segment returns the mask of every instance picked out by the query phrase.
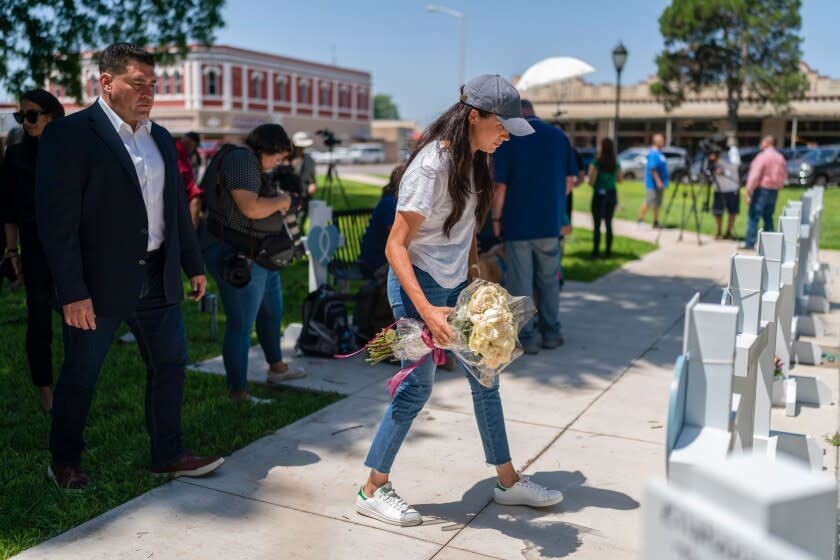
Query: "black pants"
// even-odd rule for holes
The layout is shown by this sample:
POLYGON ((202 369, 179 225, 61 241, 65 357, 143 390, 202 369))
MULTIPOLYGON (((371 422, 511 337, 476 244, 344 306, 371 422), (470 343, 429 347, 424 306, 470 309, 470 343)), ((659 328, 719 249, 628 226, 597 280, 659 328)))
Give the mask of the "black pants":
POLYGON ((21 247, 21 260, 26 294, 27 314, 26 351, 33 384, 39 387, 46 387, 52 385, 52 370, 51 345, 53 333, 52 324, 52 305, 53 283, 44 252, 34 223, 23 223, 19 228, 21 247))
POLYGON ((601 225, 602 220, 605 224, 606 230, 606 254, 611 253, 613 239, 612 222, 615 209, 617 205, 617 193, 613 189, 593 194, 591 205, 591 210, 593 218, 593 254, 598 254, 600 249, 601 225))
MULTIPOLYGON (((180 304, 166 304, 163 285, 163 254, 147 258, 147 275, 136 310, 126 321, 134 334, 147 369, 145 402, 146 422, 151 441, 151 456, 154 465, 163 465, 176 459, 185 452, 181 444, 181 411, 184 395, 184 369, 187 357, 183 315, 180 304)), ((58 465, 79 465, 84 447, 83 434, 96 382, 106 355, 121 320, 96 316, 96 330, 81 330, 64 324, 65 360, 56 387, 53 407, 50 446, 54 463, 58 465)))

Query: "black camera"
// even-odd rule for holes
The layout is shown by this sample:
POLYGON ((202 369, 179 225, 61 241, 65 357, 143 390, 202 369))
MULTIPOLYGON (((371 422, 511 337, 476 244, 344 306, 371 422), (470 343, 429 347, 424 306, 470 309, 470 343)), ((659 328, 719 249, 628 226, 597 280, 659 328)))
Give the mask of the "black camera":
POLYGON ((324 144, 328 147, 333 147, 339 144, 341 144, 341 140, 336 138, 334 133, 330 130, 325 128, 325 129, 316 130, 316 134, 322 136, 324 140, 324 144))
POLYGON ((237 288, 245 287, 251 281, 251 272, 252 260, 242 252, 235 252, 224 258, 223 265, 223 279, 228 283, 237 288))
POLYGON ((708 158, 708 157, 713 154, 717 155, 726 151, 726 139, 722 136, 713 136, 701 140, 698 146, 700 151, 708 158))

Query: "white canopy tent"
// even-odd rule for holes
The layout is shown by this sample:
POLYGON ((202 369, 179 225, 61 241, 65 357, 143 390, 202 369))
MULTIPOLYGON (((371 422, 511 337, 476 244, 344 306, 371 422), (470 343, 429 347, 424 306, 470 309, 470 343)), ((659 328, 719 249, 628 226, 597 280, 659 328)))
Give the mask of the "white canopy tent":
POLYGON ((575 78, 594 72, 595 70, 592 66, 576 58, 570 57, 551 57, 542 60, 531 66, 523 73, 516 87, 522 92, 528 89, 575 78))

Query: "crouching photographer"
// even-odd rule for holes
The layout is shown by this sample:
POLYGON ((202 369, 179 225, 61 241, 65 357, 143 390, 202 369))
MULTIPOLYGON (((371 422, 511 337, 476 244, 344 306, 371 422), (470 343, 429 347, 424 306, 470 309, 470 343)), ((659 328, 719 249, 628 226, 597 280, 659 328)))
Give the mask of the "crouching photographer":
POLYGON ((255 128, 246 138, 244 147, 227 144, 220 149, 208 166, 202 182, 207 210, 207 243, 204 254, 208 270, 217 282, 224 310, 227 317, 223 345, 223 358, 231 400, 259 403, 265 400, 248 395, 247 376, 250 335, 255 322, 258 339, 268 363, 267 383, 275 383, 303 376, 303 371, 290 369, 283 360, 280 345, 283 304, 279 269, 303 252, 298 232, 289 228, 288 217, 294 217, 293 196, 272 186, 266 174, 286 158, 291 148, 288 136, 280 125, 266 124, 255 128))
POLYGON ((703 139, 700 145, 705 157, 702 166, 705 182, 713 188, 713 196, 712 211, 716 224, 716 239, 722 239, 722 226, 724 211, 728 215, 725 239, 733 239, 733 226, 739 210, 739 192, 740 182, 739 167, 741 162, 738 148, 733 145, 725 151, 725 141, 721 138, 703 139))

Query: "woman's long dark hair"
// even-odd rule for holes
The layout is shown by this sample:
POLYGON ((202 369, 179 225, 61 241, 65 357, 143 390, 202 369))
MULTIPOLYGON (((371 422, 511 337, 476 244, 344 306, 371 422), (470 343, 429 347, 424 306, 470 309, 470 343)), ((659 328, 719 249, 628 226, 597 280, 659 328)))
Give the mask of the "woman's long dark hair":
MULTIPOLYGON (((491 168, 491 159, 486 152, 478 150, 473 156, 469 134, 469 113, 474 108, 459 101, 451 107, 435 121, 427 127, 405 166, 394 179, 399 184, 405 171, 411 164, 419 152, 429 144, 436 141, 445 141, 449 143, 445 149, 449 154, 451 167, 448 179, 448 191, 454 208, 444 222, 443 231, 447 238, 455 224, 461 220, 471 189, 470 174, 472 170, 477 200, 475 215, 477 223, 480 227, 484 222, 490 207, 493 193, 493 186, 491 168)), ((482 118, 489 117, 492 113, 476 109, 482 118)))
POLYGON ((597 158, 597 162, 600 168, 604 173, 613 174, 616 172, 617 162, 613 139, 606 137, 601 140, 597 158))

